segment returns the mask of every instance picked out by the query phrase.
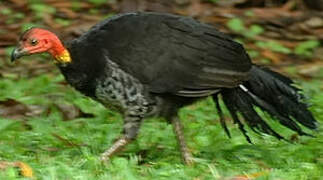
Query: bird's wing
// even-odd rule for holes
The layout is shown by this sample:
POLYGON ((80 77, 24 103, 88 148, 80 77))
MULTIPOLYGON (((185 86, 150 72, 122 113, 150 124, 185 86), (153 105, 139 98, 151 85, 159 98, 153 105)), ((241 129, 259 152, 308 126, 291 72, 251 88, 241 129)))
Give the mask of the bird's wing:
POLYGON ((115 62, 122 69, 135 77, 149 87, 150 91, 156 93, 171 93, 182 96, 197 97, 207 95, 214 92, 219 88, 228 88, 235 87, 243 81, 247 79, 251 64, 250 60, 243 47, 238 43, 234 41, 224 34, 218 31, 212 26, 200 23, 192 19, 179 16, 151 13, 132 13, 113 18, 102 22, 94 27, 86 34, 81 37, 81 41, 86 41, 86 43, 93 43, 93 46, 108 52, 109 59, 115 62))

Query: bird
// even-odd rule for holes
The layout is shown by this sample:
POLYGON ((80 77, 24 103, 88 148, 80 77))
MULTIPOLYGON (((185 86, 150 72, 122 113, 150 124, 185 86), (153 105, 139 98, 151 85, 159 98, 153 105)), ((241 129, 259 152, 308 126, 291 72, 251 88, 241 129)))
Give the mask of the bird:
POLYGON ((76 39, 65 42, 61 41, 56 34, 44 28, 34 27, 25 31, 20 37, 16 46, 11 55, 11 62, 24 56, 41 53, 49 53, 68 83, 83 94, 97 101, 106 107, 122 114, 123 118, 123 127, 122 136, 101 154, 100 159, 105 162, 131 142, 136 139, 141 125, 144 119, 152 117, 162 117, 172 125, 184 163, 192 164, 194 159, 186 143, 183 131, 183 125, 178 115, 178 110, 208 97, 212 98, 214 102, 214 111, 218 114, 220 123, 227 135, 232 137, 224 119, 223 107, 226 107, 233 120, 248 142, 252 142, 245 127, 247 125, 251 131, 261 134, 267 134, 283 140, 284 136, 275 131, 259 113, 258 109, 270 115, 268 119, 275 119, 282 125, 296 132, 300 135, 313 136, 302 129, 305 127, 313 130, 318 127, 318 123, 310 111, 300 88, 288 77, 265 67, 254 64, 242 44, 235 41, 228 35, 218 30, 214 26, 200 22, 190 17, 171 14, 152 12, 133 12, 113 16, 100 22, 76 39), (220 105, 221 99, 225 105, 220 105))

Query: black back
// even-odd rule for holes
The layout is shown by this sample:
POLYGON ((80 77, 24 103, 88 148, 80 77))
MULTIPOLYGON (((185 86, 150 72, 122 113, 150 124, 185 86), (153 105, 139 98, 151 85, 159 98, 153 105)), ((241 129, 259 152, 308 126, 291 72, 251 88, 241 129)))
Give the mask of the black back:
POLYGON ((190 18, 166 14, 152 13, 130 13, 117 16, 103 21, 92 28, 86 33, 79 38, 74 40, 68 45, 73 61, 73 66, 63 68, 63 73, 69 68, 77 69, 87 75, 89 79, 99 76, 106 64, 107 58, 119 65, 120 68, 137 78, 139 81, 147 86, 151 92, 158 93, 173 93, 179 95, 185 91, 194 91, 209 90, 226 87, 227 88, 235 87, 243 81, 248 80, 248 73, 251 67, 251 62, 243 47, 224 34, 218 31, 212 26, 200 23, 190 18))

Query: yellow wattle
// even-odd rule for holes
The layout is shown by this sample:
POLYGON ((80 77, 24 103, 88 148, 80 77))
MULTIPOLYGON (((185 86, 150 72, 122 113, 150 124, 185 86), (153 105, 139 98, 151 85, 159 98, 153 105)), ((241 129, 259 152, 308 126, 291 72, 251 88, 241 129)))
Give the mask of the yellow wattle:
POLYGON ((63 52, 56 56, 55 57, 55 58, 57 62, 57 63, 61 63, 65 64, 66 63, 70 63, 72 60, 70 56, 70 52, 69 54, 68 50, 64 50, 63 52))

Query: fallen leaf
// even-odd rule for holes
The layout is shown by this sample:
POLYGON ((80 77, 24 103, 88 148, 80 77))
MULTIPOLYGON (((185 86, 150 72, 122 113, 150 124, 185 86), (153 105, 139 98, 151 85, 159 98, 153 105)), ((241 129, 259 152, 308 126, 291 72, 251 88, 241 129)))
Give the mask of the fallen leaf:
POLYGON ((0 161, 0 170, 4 170, 11 167, 15 167, 19 168, 21 175, 25 177, 32 178, 33 176, 33 171, 31 167, 27 164, 23 162, 20 161, 14 162, 0 161))
POLYGON ((189 8, 188 9, 188 15, 195 17, 201 14, 204 10, 202 5, 201 0, 195 0, 194 2, 193 0, 189 8))
POLYGON ((32 178, 33 176, 33 171, 31 167, 27 164, 22 162, 16 162, 16 164, 15 162, 16 166, 20 168, 20 171, 23 176, 26 177, 32 178))
POLYGON ((47 109, 42 106, 30 105, 26 105, 20 102, 13 99, 5 99, 7 100, 0 101, 0 116, 4 118, 13 119, 25 119, 26 117, 37 116, 42 114, 42 113, 47 109))
POLYGON ((64 8, 60 8, 59 10, 60 14, 64 14, 59 16, 62 18, 65 18, 74 19, 78 17, 78 14, 71 10, 72 9, 64 8))
MULTIPOLYGON (((55 7, 58 8, 70 8, 68 9, 74 8, 72 7, 76 5, 72 2, 71 2, 64 0, 46 0, 46 4, 50 4, 55 7)), ((78 1, 77 4, 77 5, 79 8, 86 9, 93 8, 93 5, 89 3, 85 2, 78 1)))
POLYGON ((224 7, 232 7, 237 5, 246 3, 248 0, 219 0, 216 2, 219 6, 224 7))
POLYGON ((25 6, 28 2, 28 0, 8 0, 10 1, 15 5, 19 6, 20 7, 21 7, 25 6))
MULTIPOLYGON (((165 0, 161 1, 157 0, 123 0, 119 3, 118 4, 118 11, 124 13, 128 12, 143 11, 165 12, 171 13, 173 10, 173 6, 178 3, 176 3, 176 0, 165 0)), ((182 4, 181 1, 180 4, 182 4)))
POLYGON ((276 64, 280 63, 281 59, 281 58, 278 53, 275 53, 269 50, 263 50, 265 51, 261 51, 263 52, 261 53, 263 57, 270 59, 274 64, 276 64))
POLYGON ((54 105, 59 109, 59 110, 62 114, 65 121, 72 120, 78 118, 90 118, 94 117, 94 114, 88 113, 83 112, 80 108, 74 105, 62 104, 58 104, 58 103, 54 105))

